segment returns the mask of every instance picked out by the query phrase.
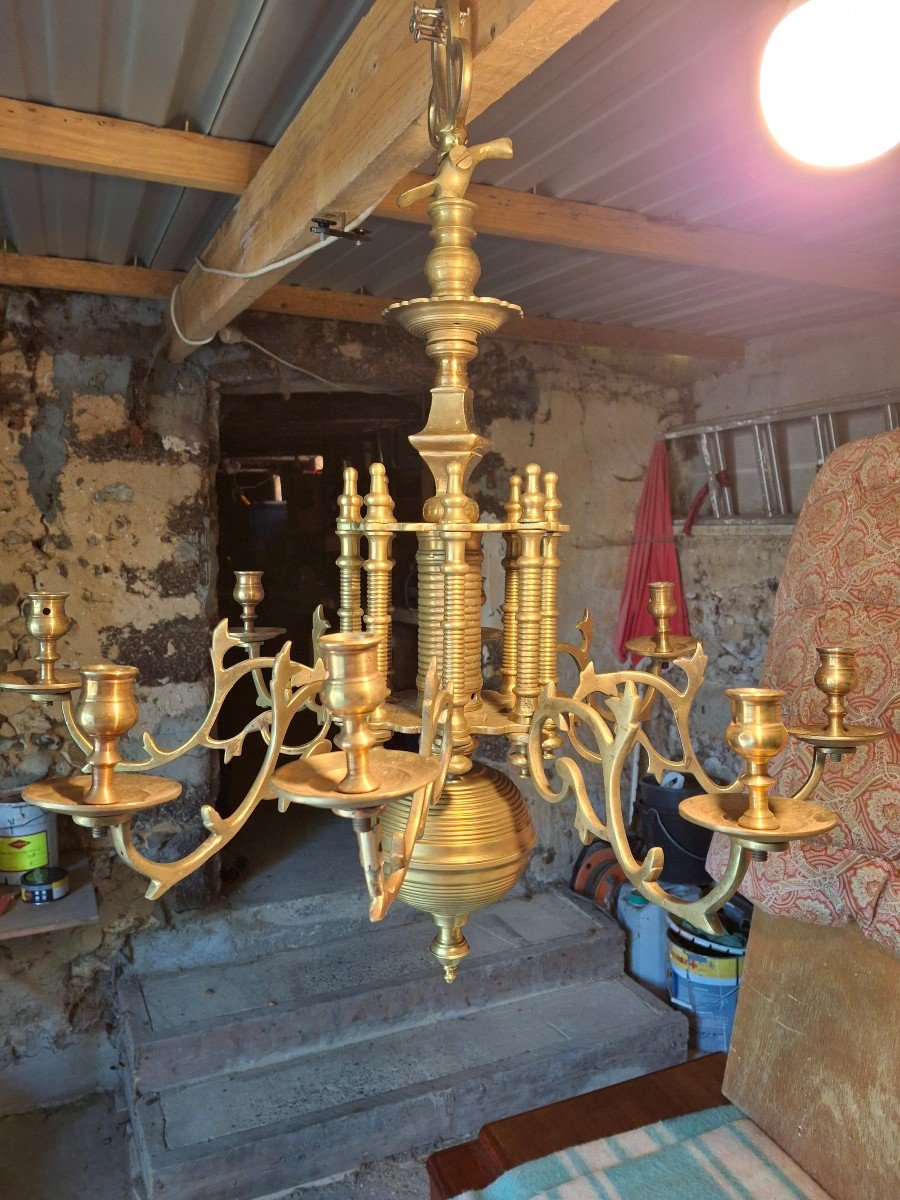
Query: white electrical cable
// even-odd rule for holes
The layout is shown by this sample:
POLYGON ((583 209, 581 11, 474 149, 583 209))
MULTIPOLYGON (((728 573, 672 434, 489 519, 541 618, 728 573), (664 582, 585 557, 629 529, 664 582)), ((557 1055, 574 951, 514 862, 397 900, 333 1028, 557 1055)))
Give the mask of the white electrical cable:
POLYGON ((305 375, 329 388, 339 391, 355 391, 356 389, 336 382, 327 380, 308 369, 281 357, 259 343, 255 341, 242 332, 231 327, 227 327, 222 333, 228 332, 230 336, 222 339, 227 344, 244 343, 254 348, 287 368, 305 375))
POLYGON ((175 313, 175 301, 180 285, 180 281, 173 289, 170 295, 169 313, 171 322, 173 329, 177 336, 184 344, 192 346, 201 346, 206 345, 213 341, 218 334, 214 333, 209 337, 197 340, 189 338, 181 331, 175 313))
MULTIPOLYGON (((317 243, 291 255, 250 272, 239 272, 208 266, 198 256, 195 260, 196 265, 205 273, 238 279, 250 279, 259 277, 268 273, 297 263, 317 252, 325 246, 341 239, 331 236, 322 239, 317 243)), ((174 332, 184 344, 197 347, 209 344, 216 337, 216 333, 205 339, 190 339, 180 329, 175 313, 175 299, 180 287, 180 283, 175 286, 170 296, 169 314, 174 332)), ((365 210, 345 226, 345 231, 352 231, 370 216, 378 204, 374 204, 365 210)), ((305 370, 290 363, 284 364, 300 372, 305 370)), ((307 371, 315 379, 321 382, 327 382, 307 371)), ((335 383, 328 386, 341 387, 335 383)), ((279 356, 269 355, 275 359, 279 356)))

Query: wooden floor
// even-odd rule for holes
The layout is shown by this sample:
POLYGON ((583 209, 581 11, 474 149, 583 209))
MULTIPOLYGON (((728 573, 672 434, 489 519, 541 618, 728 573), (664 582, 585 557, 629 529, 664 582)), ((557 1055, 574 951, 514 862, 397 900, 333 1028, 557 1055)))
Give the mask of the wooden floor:
POLYGON ((564 1149, 604 1137, 612 1136, 658 1121, 727 1103, 721 1091, 726 1059, 719 1053, 486 1125, 477 1140, 436 1152, 427 1161, 431 1200, 448 1200, 467 1190, 485 1187, 510 1168, 564 1149))

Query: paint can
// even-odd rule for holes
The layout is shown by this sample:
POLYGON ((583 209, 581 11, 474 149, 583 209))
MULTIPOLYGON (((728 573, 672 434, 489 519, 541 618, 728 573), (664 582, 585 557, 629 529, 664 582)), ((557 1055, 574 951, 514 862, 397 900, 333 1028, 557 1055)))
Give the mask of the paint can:
POLYGON ((58 850, 56 816, 21 800, 21 794, 17 791, 0 792, 0 883, 18 885, 24 872, 46 866, 56 867, 58 863, 58 850))
POLYGON ((63 868, 45 866, 23 873, 20 882, 20 893, 22 902, 37 905, 59 900, 69 893, 69 875, 63 868))
POLYGON ((739 992, 747 939, 739 933, 719 937, 703 934, 687 923, 670 918, 668 922, 668 990, 671 1003, 688 1015, 693 1046, 698 1050, 709 1052, 728 1051, 739 992))
MULTIPOLYGON (((626 883, 619 891, 616 911, 618 920, 626 932, 626 970, 629 976, 663 999, 667 998, 668 925, 666 911, 637 892, 631 884, 626 883)), ((701 888, 688 885, 676 885, 667 890, 672 897, 687 901, 699 898, 701 888)))

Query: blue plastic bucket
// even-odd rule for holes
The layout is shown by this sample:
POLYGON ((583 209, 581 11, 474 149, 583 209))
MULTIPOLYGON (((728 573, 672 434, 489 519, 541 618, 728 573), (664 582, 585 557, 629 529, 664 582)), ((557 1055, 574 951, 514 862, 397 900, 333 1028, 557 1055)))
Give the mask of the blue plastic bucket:
POLYGON ((696 1049, 711 1052, 728 1050, 734 1021, 746 946, 743 938, 733 936, 724 941, 703 936, 679 922, 669 920, 667 981, 671 1004, 688 1014, 692 1043, 696 1049))

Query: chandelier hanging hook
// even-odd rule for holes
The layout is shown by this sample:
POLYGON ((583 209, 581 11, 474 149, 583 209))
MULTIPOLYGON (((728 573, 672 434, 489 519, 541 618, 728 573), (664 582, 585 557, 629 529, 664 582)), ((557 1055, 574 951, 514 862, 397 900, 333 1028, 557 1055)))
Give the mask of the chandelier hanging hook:
POLYGON ((431 143, 444 157, 455 145, 466 145, 468 138, 466 118, 471 91, 472 73, 472 54, 470 40, 462 34, 468 18, 468 10, 461 8, 457 0, 442 0, 436 8, 413 5, 410 28, 415 41, 424 40, 431 42, 432 86, 428 110, 428 126, 431 143))

